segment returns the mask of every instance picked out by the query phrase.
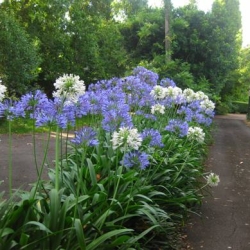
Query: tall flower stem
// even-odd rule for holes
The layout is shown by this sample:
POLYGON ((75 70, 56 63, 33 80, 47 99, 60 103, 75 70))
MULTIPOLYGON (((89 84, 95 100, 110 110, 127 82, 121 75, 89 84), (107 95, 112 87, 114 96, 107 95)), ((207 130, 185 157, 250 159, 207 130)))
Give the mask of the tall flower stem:
POLYGON ((48 137, 46 142, 45 151, 43 156, 43 160, 41 164, 40 170, 37 169, 38 173, 38 178, 37 182, 33 196, 33 198, 34 198, 38 189, 38 186, 40 191, 42 187, 43 189, 47 194, 47 192, 44 186, 40 181, 41 181, 41 177, 44 169, 45 163, 48 153, 48 149, 50 141, 51 131, 51 127, 49 128, 48 137))
POLYGON ((36 147, 36 139, 35 134, 36 136, 35 129, 35 121, 33 118, 32 129, 32 133, 33 147, 33 151, 35 166, 37 174, 38 175, 39 175, 39 171, 37 162, 36 147))
POLYGON ((60 130, 59 126, 57 126, 56 131, 56 136, 55 153, 55 188, 58 192, 60 187, 59 180, 59 160, 60 144, 60 130))
POLYGON ((11 120, 9 120, 8 125, 9 142, 9 146, 8 161, 8 166, 9 174, 8 172, 9 178, 9 195, 12 196, 12 186, 13 172, 12 155, 12 139, 11 120))

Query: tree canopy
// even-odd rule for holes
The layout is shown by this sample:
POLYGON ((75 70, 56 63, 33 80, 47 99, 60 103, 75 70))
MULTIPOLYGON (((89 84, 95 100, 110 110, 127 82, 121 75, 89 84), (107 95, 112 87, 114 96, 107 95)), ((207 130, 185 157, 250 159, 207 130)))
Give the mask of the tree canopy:
POLYGON ((207 13, 199 10, 195 0, 191 1, 188 5, 178 8, 173 8, 170 0, 165 0, 163 8, 152 8, 147 6, 147 0, 106 0, 102 1, 94 0, 5 0, 0 6, 1 23, 0 40, 6 46, 1 46, 0 77, 4 79, 7 85, 20 92, 37 82, 50 93, 55 79, 64 73, 70 73, 79 75, 88 84, 100 79, 124 75, 126 71, 138 65, 147 65, 163 76, 167 74, 184 87, 192 86, 197 89, 204 89, 215 98, 224 99, 240 86, 237 76, 239 72, 239 59, 241 55, 241 14, 239 8, 239 0, 215 0, 211 11, 207 13), (12 74, 18 68, 19 73, 12 74))

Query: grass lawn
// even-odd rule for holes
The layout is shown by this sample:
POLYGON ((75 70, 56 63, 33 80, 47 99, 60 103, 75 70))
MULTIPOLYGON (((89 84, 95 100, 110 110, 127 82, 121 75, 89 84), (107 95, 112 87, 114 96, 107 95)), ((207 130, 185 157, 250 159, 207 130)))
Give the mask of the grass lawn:
MULTIPOLYGON (((33 121, 32 119, 24 118, 16 118, 18 119, 14 119, 11 123, 11 132, 15 134, 20 134, 31 133, 33 130, 33 121)), ((87 125, 91 124, 91 120, 90 117, 87 116, 85 117, 76 121, 76 126, 75 128, 71 127, 68 129, 72 130, 75 130, 87 125)), ((9 132, 9 123, 6 119, 0 118, 0 134, 8 134, 9 132)), ((39 127, 35 129, 36 133, 48 132, 50 130, 49 127, 50 126, 42 126, 44 127, 39 127)), ((52 126, 51 132, 52 131, 56 131, 56 126, 52 126)))

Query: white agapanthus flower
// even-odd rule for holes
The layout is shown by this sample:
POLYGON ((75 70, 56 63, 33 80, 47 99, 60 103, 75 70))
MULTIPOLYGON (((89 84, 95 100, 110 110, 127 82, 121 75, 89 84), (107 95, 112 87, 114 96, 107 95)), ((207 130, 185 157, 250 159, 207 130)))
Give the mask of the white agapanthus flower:
POLYGON ((207 181, 207 184, 212 187, 218 186, 218 185, 220 181, 219 175, 213 174, 215 173, 210 173, 209 175, 205 177, 207 181))
POLYGON ((186 89, 185 90, 184 88, 183 95, 186 100, 186 102, 190 103, 191 102, 194 100, 195 94, 195 93, 192 89, 188 88, 186 89))
POLYGON ((52 92, 54 97, 63 98, 65 102, 71 102, 76 103, 79 97, 79 96, 83 95, 85 92, 86 87, 85 86, 84 81, 80 80, 80 77, 72 74, 64 74, 63 76, 58 78, 54 84, 56 91, 52 92))
POLYGON ((1 84, 2 82, 1 78, 0 81, 0 101, 2 101, 5 96, 5 94, 7 90, 6 86, 5 86, 1 84))
POLYGON ((170 86, 166 88, 166 97, 170 97, 175 100, 181 96, 182 94, 182 89, 178 87, 174 87, 170 86))
POLYGON ((201 100, 200 107, 203 109, 201 110, 208 111, 213 111, 215 109, 215 105, 212 101, 208 100, 203 100, 202 102, 201 100))
POLYGON ((165 106, 164 106, 160 104, 156 104, 152 106, 151 109, 151 113, 153 114, 157 113, 164 114, 165 112, 165 106))
POLYGON ((157 85, 156 87, 155 85, 153 89, 150 93, 150 95, 154 97, 153 98, 156 100, 163 99, 166 97, 166 88, 165 88, 161 86, 157 85))
POLYGON ((202 128, 198 127, 189 127, 188 131, 187 136, 189 140, 194 140, 198 142, 199 143, 203 143, 205 138, 205 133, 204 133, 202 128))
POLYGON ((205 100, 209 100, 208 96, 203 92, 202 91, 198 91, 196 92, 195 92, 194 96, 194 100, 198 100, 202 101, 205 100))
POLYGON ((114 132, 111 140, 113 149, 116 149, 120 147, 121 151, 125 151, 126 149, 126 148, 138 150, 142 143, 142 138, 137 129, 135 128, 121 127, 118 132, 114 132))

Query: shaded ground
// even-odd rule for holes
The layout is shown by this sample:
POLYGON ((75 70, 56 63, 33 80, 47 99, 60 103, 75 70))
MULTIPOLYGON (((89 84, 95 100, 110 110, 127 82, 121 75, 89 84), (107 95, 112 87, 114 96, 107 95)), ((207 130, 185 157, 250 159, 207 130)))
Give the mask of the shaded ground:
POLYGON ((244 122, 246 115, 231 115, 229 116, 220 116, 216 117, 215 122, 217 126, 214 136, 214 143, 210 150, 209 157, 207 163, 207 169, 220 175, 220 182, 219 186, 212 189, 212 196, 205 199, 200 211, 201 217, 194 216, 192 219, 187 231, 189 245, 188 249, 218 250, 230 249, 237 250, 250 250, 250 129, 244 122))

